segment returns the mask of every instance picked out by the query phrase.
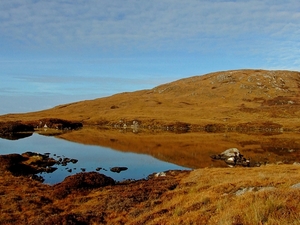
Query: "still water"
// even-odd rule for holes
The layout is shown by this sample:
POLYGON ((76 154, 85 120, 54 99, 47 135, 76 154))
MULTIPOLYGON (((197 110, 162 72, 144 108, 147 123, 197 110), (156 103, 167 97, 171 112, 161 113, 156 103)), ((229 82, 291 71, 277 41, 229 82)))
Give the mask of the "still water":
POLYGON ((79 161, 75 164, 70 163, 66 166, 55 165, 58 169, 52 173, 45 173, 41 174, 45 180, 44 183, 53 184, 60 182, 67 176, 81 172, 81 168, 85 168, 86 172, 94 171, 99 167, 103 168, 99 172, 111 177, 118 181, 129 179, 140 179, 145 178, 149 175, 156 172, 160 172, 168 170, 185 170, 190 168, 180 166, 159 160, 151 156, 144 154, 130 153, 117 151, 109 148, 98 146, 80 144, 53 137, 45 136, 34 133, 33 135, 23 139, 13 140, 0 139, 0 154, 23 153, 29 151, 43 154, 46 153, 51 153, 50 157, 57 159, 58 156, 63 157, 73 158, 79 161), (117 173, 111 172, 109 168, 116 167, 127 167, 128 170, 117 173), (71 168, 73 172, 68 172, 71 168))

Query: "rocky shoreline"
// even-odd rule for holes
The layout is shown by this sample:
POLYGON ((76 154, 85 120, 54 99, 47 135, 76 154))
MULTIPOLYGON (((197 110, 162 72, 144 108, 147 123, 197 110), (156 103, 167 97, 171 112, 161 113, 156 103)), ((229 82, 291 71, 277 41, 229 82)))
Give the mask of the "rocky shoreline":
MULTIPOLYGON (((66 168, 68 172, 72 172, 72 169, 68 169, 67 165, 71 163, 75 164, 79 161, 76 159, 54 155, 57 159, 50 157, 50 153, 41 154, 34 152, 24 152, 26 153, 19 154, 13 153, 15 154, 0 155, 0 173, 10 172, 14 176, 21 176, 36 180, 40 182, 44 182, 44 177, 39 174, 46 173, 52 173, 58 169, 57 166, 62 166, 66 168)), ((117 166, 110 168, 110 172, 119 173, 128 169, 127 167, 120 166, 117 166)), ((98 167, 95 172, 102 170, 107 170, 104 168, 98 167)), ((81 172, 85 172, 85 168, 81 168, 81 172)), ((75 177, 77 175, 72 175, 75 177)))

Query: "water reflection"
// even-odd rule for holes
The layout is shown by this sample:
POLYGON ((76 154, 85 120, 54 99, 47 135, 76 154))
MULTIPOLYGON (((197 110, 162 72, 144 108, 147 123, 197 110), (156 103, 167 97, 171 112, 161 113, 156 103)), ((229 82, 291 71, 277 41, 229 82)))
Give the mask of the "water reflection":
POLYGON ((267 135, 263 133, 230 133, 232 132, 222 133, 193 132, 181 133, 163 132, 155 130, 151 131, 147 130, 136 133, 124 130, 120 132, 117 130, 103 130, 92 127, 87 127, 80 130, 60 135, 59 137, 75 142, 109 147, 124 152, 133 152, 147 154, 164 161, 190 168, 195 168, 228 166, 221 162, 212 161, 209 156, 220 153, 229 148, 237 148, 243 153, 245 157, 249 157, 257 162, 266 163, 276 163, 281 162, 288 163, 292 163, 299 160, 300 152, 300 134, 296 133, 280 133, 274 134, 268 133, 267 135))
POLYGON ((86 127, 79 130, 63 133, 58 133, 53 137, 51 131, 43 131, 43 135, 49 135, 50 137, 42 136, 35 133, 28 138, 12 141, 0 139, 0 154, 21 153, 28 151, 33 151, 41 153, 51 152, 50 157, 57 159, 66 157, 79 159, 76 165, 61 166, 52 174, 44 174, 47 183, 55 183, 59 182, 69 175, 83 171, 93 171, 97 170, 117 180, 132 179, 139 179, 147 177, 151 173, 174 169, 182 169, 212 167, 226 167, 227 165, 221 161, 215 161, 210 158, 210 155, 218 154, 229 148, 238 148, 244 156, 256 162, 264 163, 292 163, 300 161, 300 135, 297 133, 282 133, 274 135, 264 135, 260 133, 208 133, 204 132, 182 133, 163 132, 158 130, 133 132, 122 129, 121 132, 115 129, 109 130, 103 130, 96 127, 86 127), (118 173, 114 173, 109 169, 113 167, 126 167, 129 169, 118 173))
POLYGON ((95 171, 100 168, 100 172, 118 181, 126 179, 142 179, 153 173, 173 169, 183 170, 188 168, 159 160, 149 155, 126 152, 115 151, 110 148, 85 144, 81 144, 60 139, 53 137, 42 136, 35 133, 28 138, 13 141, 2 139, 0 139, 0 154, 23 153, 28 151, 42 153, 40 154, 50 153, 49 156, 57 160, 61 158, 71 158, 78 159, 77 164, 68 164, 67 166, 59 165, 57 170, 52 173, 42 173, 46 183, 50 183, 51 184, 60 182, 67 176, 84 171, 88 172, 91 171, 95 171), (110 169, 117 166, 129 168, 128 170, 117 173, 110 171, 110 169))

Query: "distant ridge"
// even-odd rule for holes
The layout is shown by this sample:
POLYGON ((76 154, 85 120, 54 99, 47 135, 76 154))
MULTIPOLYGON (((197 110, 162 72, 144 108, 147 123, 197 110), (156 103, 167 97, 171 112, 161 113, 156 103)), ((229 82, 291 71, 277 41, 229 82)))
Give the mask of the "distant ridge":
POLYGON ((252 70, 248 69, 218 72, 186 78, 158 86, 152 89, 116 94, 108 97, 62 105, 43 111, 21 114, 9 114, 0 117, 0 121, 6 120, 16 120, 29 121, 44 118, 56 118, 80 121, 84 124, 90 124, 106 126, 115 126, 121 123, 130 123, 137 121, 144 126, 155 126, 181 124, 194 128, 214 125, 221 127, 228 126, 232 128, 236 127, 263 126, 267 124, 286 129, 298 129, 300 113, 300 92, 300 73, 295 71, 252 70))

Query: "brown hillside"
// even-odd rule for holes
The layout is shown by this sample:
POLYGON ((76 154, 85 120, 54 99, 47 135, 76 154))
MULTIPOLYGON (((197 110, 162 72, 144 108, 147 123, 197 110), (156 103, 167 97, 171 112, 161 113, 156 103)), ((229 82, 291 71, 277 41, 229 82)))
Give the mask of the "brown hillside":
POLYGON ((299 131, 299 100, 300 73, 287 71, 239 70, 215 73, 183 79, 148 90, 117 94, 109 97, 63 105, 47 110, 23 114, 11 114, 0 116, 0 134, 9 139, 14 139, 13 134, 22 131, 30 131, 39 126, 38 132, 47 135, 57 134, 57 137, 85 144, 105 146, 122 151, 148 154, 159 159, 195 169, 191 171, 167 171, 165 176, 152 175, 147 179, 119 182, 108 182, 112 180, 94 172, 80 173, 69 177, 57 185, 42 184, 25 176, 16 176, 15 168, 21 168, 24 172, 24 163, 17 163, 23 158, 16 154, 2 156, 0 171, 0 224, 224 224, 299 224, 300 167, 299 162, 299 132, 281 132, 285 130, 299 131), (210 167, 228 167, 224 161, 210 159, 211 155, 218 154, 231 147, 236 147, 255 164, 250 167, 216 168, 210 167), (184 132, 188 130, 204 130, 208 132, 184 132), (64 128, 76 130, 70 132, 61 132, 64 128), (102 129, 102 126, 114 127, 119 129, 102 129), (60 129, 43 129, 45 123, 49 128, 56 127, 60 129), (221 133, 212 131, 239 131, 221 133), (166 128, 177 132, 165 132, 166 128), (77 129, 81 124, 84 129, 77 129))
POLYGON ((37 112, 22 114, 9 114, 0 117, 0 121, 6 120, 22 120, 27 121, 45 118, 49 117, 80 121, 86 124, 113 125, 119 125, 128 122, 129 124, 134 120, 145 126, 152 125, 173 125, 179 122, 187 124, 188 126, 203 127, 212 124, 216 124, 221 127, 227 126, 235 128, 269 124, 276 128, 298 128, 297 122, 300 115, 299 107, 300 101, 299 93, 300 81, 300 72, 284 71, 249 70, 236 70, 232 71, 218 72, 205 75, 187 78, 159 86, 149 90, 145 90, 127 93, 121 93, 108 97, 62 105, 46 110, 37 112))

